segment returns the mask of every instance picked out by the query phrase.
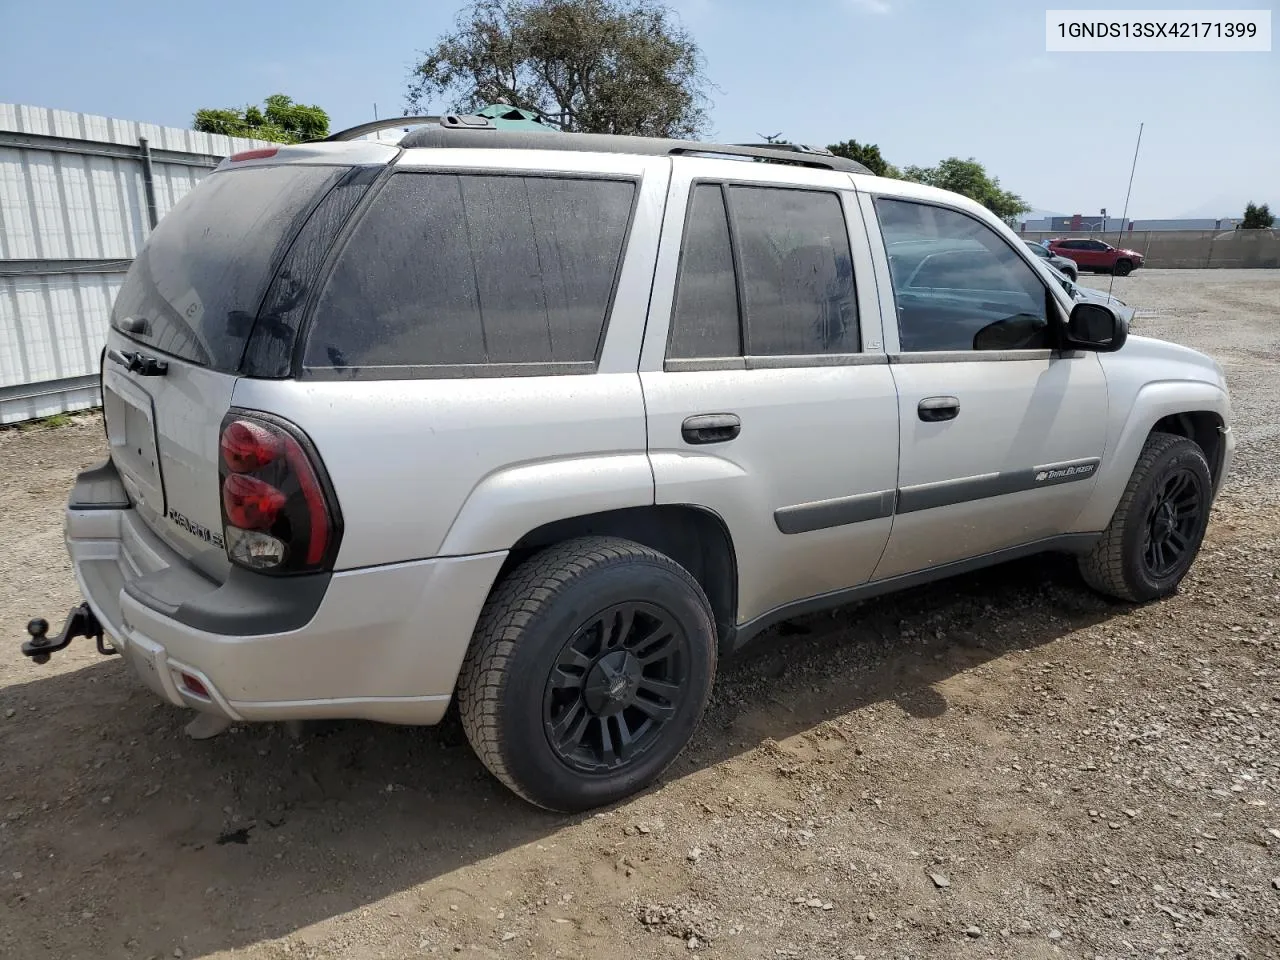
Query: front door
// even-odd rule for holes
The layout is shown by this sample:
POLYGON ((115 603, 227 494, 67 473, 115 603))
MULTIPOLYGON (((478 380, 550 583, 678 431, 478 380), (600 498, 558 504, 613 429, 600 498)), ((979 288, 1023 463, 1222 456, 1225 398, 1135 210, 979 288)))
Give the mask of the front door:
POLYGON ((993 228, 965 212, 933 204, 881 197, 863 205, 881 227, 898 325, 890 359, 899 397, 901 454, 896 515, 889 544, 874 576, 878 580, 1045 540, 1068 531, 1092 492, 1105 443, 1107 389, 1100 363, 1093 353, 1064 353, 1053 349, 1054 298, 1029 262, 993 228))
POLYGON ((897 476, 898 401, 883 348, 874 276, 862 216, 848 175, 771 168, 764 183, 741 182, 754 168, 734 161, 689 158, 675 165, 640 370, 658 503, 701 505, 722 517, 733 534, 738 572, 738 625, 786 604, 866 582, 888 541, 897 476))

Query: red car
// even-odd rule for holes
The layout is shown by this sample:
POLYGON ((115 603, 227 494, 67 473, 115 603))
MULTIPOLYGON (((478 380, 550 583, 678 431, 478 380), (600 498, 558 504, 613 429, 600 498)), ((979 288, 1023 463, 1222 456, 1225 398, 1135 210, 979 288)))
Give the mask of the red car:
POLYGON ((1129 249, 1116 248, 1100 240, 1080 238, 1054 239, 1048 241, 1047 246, 1052 253, 1073 260, 1080 269, 1095 272, 1113 273, 1123 277, 1144 264, 1144 258, 1142 254, 1129 249))

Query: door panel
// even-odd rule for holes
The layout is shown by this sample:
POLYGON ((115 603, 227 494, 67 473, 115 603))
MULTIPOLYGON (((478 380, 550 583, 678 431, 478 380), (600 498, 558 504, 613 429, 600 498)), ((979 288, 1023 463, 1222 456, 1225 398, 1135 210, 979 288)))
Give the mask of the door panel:
POLYGON ((878 291, 863 219, 847 175, 775 167, 762 172, 731 161, 684 157, 674 166, 640 370, 648 423, 648 442, 658 504, 695 504, 719 514, 732 534, 738 570, 737 624, 745 623, 779 606, 864 582, 871 576, 889 538, 897 480, 898 398, 883 346, 878 291), (719 432, 689 434, 686 421, 713 415, 719 432))
POLYGON ((733 535, 739 573, 739 624, 784 603, 856 585, 869 579, 888 541, 897 471, 897 396, 887 363, 872 365, 724 371, 654 371, 641 373, 649 426, 649 446, 659 504, 701 504, 720 515, 733 535), (680 428, 688 415, 729 410, 741 419, 741 433, 725 443, 694 446, 685 441, 680 428))
POLYGON ((1013 233, 974 213, 924 201, 877 197, 867 219, 869 231, 886 249, 878 275, 894 296, 899 341, 890 361, 899 397, 900 457, 896 512, 891 538, 872 578, 877 580, 922 570, 1055 536, 1069 529, 1092 492, 1105 442, 1107 389, 1096 354, 1057 352, 1055 326, 1066 316, 1060 288, 1049 290, 1013 233))
POLYGON ((1105 440, 1107 401, 1105 380, 1096 354, 1054 356, 1044 351, 1029 359, 979 360, 976 352, 963 361, 893 363, 892 367, 900 397, 901 449, 898 511, 888 549, 873 576, 878 580, 1057 535, 1068 529, 1092 493, 1105 440), (955 419, 925 422, 918 408, 923 400, 940 396, 954 397, 960 404, 955 419))

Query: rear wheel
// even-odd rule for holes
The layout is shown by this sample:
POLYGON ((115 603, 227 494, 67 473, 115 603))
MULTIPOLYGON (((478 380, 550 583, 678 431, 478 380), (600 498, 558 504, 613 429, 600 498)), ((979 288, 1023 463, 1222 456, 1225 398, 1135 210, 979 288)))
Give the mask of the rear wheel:
POLYGON ((1207 526, 1212 497, 1212 479, 1202 448, 1186 438, 1164 433, 1153 433, 1148 439, 1109 526, 1092 550, 1079 560, 1083 578, 1097 591, 1128 601, 1143 602, 1172 594, 1195 561, 1207 526))
POLYGON ((1122 259, 1117 261, 1112 271, 1118 276, 1128 276, 1132 271, 1132 262, 1126 259, 1122 259))
POLYGON ((686 570, 665 555, 635 542, 592 536, 552 546, 521 564, 495 589, 482 612, 459 678, 458 702, 465 733, 482 762, 504 784, 530 802, 552 810, 575 811, 610 803, 636 792, 655 780, 685 747, 709 699, 716 663, 716 636, 711 608, 700 586, 686 570))

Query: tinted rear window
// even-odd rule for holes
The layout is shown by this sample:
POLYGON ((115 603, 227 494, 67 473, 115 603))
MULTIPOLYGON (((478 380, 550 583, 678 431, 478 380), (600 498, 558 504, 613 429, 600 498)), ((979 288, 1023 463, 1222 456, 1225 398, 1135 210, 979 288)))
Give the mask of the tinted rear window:
POLYGON ((306 368, 382 367, 384 375, 457 375, 499 365, 522 364, 535 371, 549 364, 593 365, 607 317, 636 189, 633 181, 473 174, 401 173, 393 176, 353 231, 319 299, 305 355, 306 368))
POLYGON ((260 304, 283 249, 324 192, 346 171, 342 168, 298 165, 279 165, 227 170, 209 175, 161 221, 131 268, 112 311, 113 326, 127 320, 144 323, 140 331, 127 333, 132 339, 193 363, 225 371, 236 371, 260 304))

